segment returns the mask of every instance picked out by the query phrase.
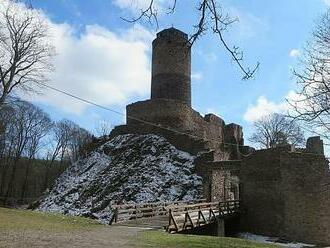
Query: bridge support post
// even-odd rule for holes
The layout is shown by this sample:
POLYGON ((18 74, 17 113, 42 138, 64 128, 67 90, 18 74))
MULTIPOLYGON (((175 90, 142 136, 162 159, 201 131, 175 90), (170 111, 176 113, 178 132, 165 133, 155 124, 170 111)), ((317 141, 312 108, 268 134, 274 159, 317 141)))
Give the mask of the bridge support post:
POLYGON ((225 223, 224 219, 220 218, 217 218, 217 236, 220 237, 225 237, 225 223))

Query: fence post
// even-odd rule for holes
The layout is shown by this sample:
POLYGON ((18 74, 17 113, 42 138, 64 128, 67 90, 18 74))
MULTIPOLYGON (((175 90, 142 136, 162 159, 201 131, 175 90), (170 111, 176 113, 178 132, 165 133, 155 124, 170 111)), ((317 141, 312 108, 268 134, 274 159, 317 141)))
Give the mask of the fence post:
POLYGON ((219 215, 217 222, 217 236, 220 237, 225 237, 225 223, 224 219, 220 219, 220 217, 219 215))
POLYGON ((138 210, 137 205, 134 206, 135 210, 135 218, 133 219, 137 219, 138 217, 138 210))
POLYGON ((169 211, 168 217, 169 219, 168 226, 167 230, 168 229, 167 231, 169 231, 169 229, 171 225, 171 222, 172 218, 171 220, 172 216, 172 211, 170 208, 169 210, 168 213, 169 211))

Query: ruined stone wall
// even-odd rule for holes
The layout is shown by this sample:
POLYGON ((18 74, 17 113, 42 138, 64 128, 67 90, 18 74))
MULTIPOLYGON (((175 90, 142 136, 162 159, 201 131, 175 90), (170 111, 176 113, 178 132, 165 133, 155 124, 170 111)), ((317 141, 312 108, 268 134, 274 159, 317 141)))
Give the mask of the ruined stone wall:
MULTIPOLYGON (((203 178, 204 197, 210 201, 219 201, 234 200, 235 198, 234 192, 232 190, 232 182, 239 183, 237 180, 241 164, 241 161, 226 161, 208 162, 204 160, 199 160, 195 162, 196 164, 196 170, 197 174, 203 178)), ((238 184, 237 188, 238 191, 238 184)), ((238 194, 237 197, 238 200, 238 194)))
POLYGON ((243 160, 240 172, 241 192, 242 207, 245 212, 242 218, 242 230, 259 234, 277 236, 283 225, 283 212, 284 204, 280 188, 281 181, 280 162, 280 150, 270 149, 272 150, 262 150, 250 155, 243 160))
POLYGON ((230 200, 230 171, 222 170, 212 170, 211 176, 210 178, 211 182, 210 183, 211 187, 211 191, 210 193, 211 197, 211 201, 217 202, 221 201, 230 200))
POLYGON ((242 217, 242 228, 245 231, 272 236, 277 236, 292 240, 309 243, 313 243, 330 244, 330 188, 323 185, 330 185, 330 176, 327 163, 324 157, 314 154, 299 153, 287 151, 280 149, 271 149, 258 151, 247 158, 243 160, 240 175, 240 180, 242 184, 241 191, 241 198, 245 213, 242 217))
POLYGON ((178 149, 187 152, 191 154, 196 155, 201 151, 212 149, 213 145, 200 139, 195 139, 187 135, 182 134, 178 133, 174 133, 165 129, 161 129, 156 127, 140 124, 138 125, 127 125, 117 126, 111 131, 110 138, 112 138, 118 135, 127 134, 154 134, 159 135, 165 138, 173 145, 178 149))
POLYGON ((208 115, 204 118, 197 112, 187 105, 174 100, 162 99, 154 99, 152 100, 143 101, 128 105, 126 109, 127 115, 127 125, 134 125, 142 123, 133 119, 135 118, 147 121, 155 124, 159 124, 165 127, 169 127, 178 131, 199 137, 202 139, 206 139, 215 144, 213 146, 220 146, 220 144, 224 142, 224 130, 225 124, 222 119, 214 115, 208 115))
POLYGON ((229 151, 230 157, 227 159, 240 159, 242 158, 241 154, 242 146, 244 145, 243 132, 242 128, 240 125, 233 123, 226 125, 224 131, 224 136, 226 145, 225 146, 227 151, 229 151))
MULTIPOLYGON (((121 133, 125 129, 138 134, 140 130, 135 129, 142 127, 143 132, 149 128, 149 133, 153 133, 162 135, 165 133, 167 139, 172 140, 179 134, 194 136, 194 139, 199 139, 207 143, 207 150, 214 150, 215 160, 238 159, 240 155, 239 147, 243 144, 243 135, 241 126, 234 124, 225 125, 224 121, 216 115, 210 114, 203 117, 196 111, 191 108, 191 45, 189 42, 188 35, 181 31, 174 28, 169 28, 157 33, 157 37, 153 42, 152 65, 151 99, 146 101, 142 101, 131 104, 126 107, 127 121, 127 127, 120 127, 115 129, 112 133, 121 133), (161 131, 155 125, 163 128, 167 128, 175 131, 172 136, 167 132, 161 131), (224 141, 232 143, 225 146, 224 141)), ((174 143, 182 146, 181 142, 174 143)), ((194 153, 196 147, 193 145, 194 153)), ((188 146, 183 145, 184 149, 188 146)), ((204 152, 202 149, 198 152, 204 152)))
POLYGON ((232 143, 240 145, 244 145, 243 133, 242 128, 240 125, 233 123, 232 123, 225 126, 225 141, 228 143, 232 143))
POLYGON ((323 157, 315 154, 293 153, 281 153, 281 179, 282 177, 281 189, 284 201, 283 226, 281 234, 284 237, 299 241, 320 244, 330 244, 330 175, 327 161, 323 157))
POLYGON ((318 154, 320 155, 324 155, 324 149, 323 140, 318 136, 314 136, 316 137, 309 137, 307 140, 306 144, 306 148, 307 152, 312 153, 318 154))

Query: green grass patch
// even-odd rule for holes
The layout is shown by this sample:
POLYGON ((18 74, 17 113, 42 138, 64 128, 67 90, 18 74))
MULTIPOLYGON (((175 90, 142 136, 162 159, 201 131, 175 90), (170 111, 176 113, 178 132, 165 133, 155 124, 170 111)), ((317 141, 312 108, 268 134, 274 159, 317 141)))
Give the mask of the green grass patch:
POLYGON ((84 229, 85 230, 92 229, 98 227, 103 227, 99 223, 93 220, 85 218, 79 217, 74 217, 57 214, 46 213, 26 210, 18 210, 14 209, 0 208, 0 231, 9 231, 13 230, 17 231, 22 230, 37 230, 62 232, 80 230, 84 229))
POLYGON ((233 238, 225 238, 206 236, 186 235, 174 234, 170 234, 160 231, 147 231, 139 234, 137 241, 138 243, 138 247, 146 247, 169 248, 253 248, 251 247, 260 248, 274 248, 279 246, 265 244, 261 244, 245 240, 233 238))
MULTIPOLYGON (((104 230, 105 226, 93 220, 79 217, 72 217, 63 215, 38 212, 34 211, 0 208, 0 232, 9 233, 13 234, 17 233, 21 236, 24 231, 40 231, 48 233, 51 235, 58 233, 76 233, 87 231, 97 231, 104 230)), ((240 239, 228 238, 222 238, 206 236, 185 235, 175 234, 169 234, 163 231, 142 231, 136 236, 127 238, 124 234, 124 240, 132 242, 132 246, 127 246, 129 247, 148 248, 146 247, 169 248, 248 248, 257 247, 264 248, 279 247, 272 245, 260 244, 240 239)), ((109 236, 111 232, 116 231, 115 227, 112 227, 115 229, 109 228, 109 236)), ((113 236, 114 239, 119 238, 123 239, 122 237, 113 236)), ((126 231, 121 228, 122 233, 126 231)), ((100 239, 107 238, 101 236, 100 239)))

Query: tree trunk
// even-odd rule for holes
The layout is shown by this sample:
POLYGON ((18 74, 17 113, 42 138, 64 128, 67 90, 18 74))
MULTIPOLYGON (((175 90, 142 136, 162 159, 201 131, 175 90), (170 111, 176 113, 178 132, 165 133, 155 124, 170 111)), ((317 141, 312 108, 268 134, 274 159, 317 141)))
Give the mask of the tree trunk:
POLYGON ((31 168, 31 164, 33 164, 34 160, 34 159, 29 158, 29 161, 27 163, 25 173, 24 181, 22 186, 21 197, 21 201, 24 202, 24 199, 26 196, 28 181, 30 169, 31 168))
POLYGON ((0 192, 0 196, 4 196, 5 189, 6 183, 7 174, 9 167, 9 159, 5 159, 3 167, 1 179, 0 192))
POLYGON ((0 110, 1 108, 4 104, 6 99, 7 94, 3 93, 0 98, 0 110))
POLYGON ((5 204, 6 204, 9 197, 12 196, 13 191, 14 187, 14 182, 16 174, 17 166, 19 159, 20 158, 15 158, 12 169, 12 171, 9 181, 6 194, 5 195, 5 204))

